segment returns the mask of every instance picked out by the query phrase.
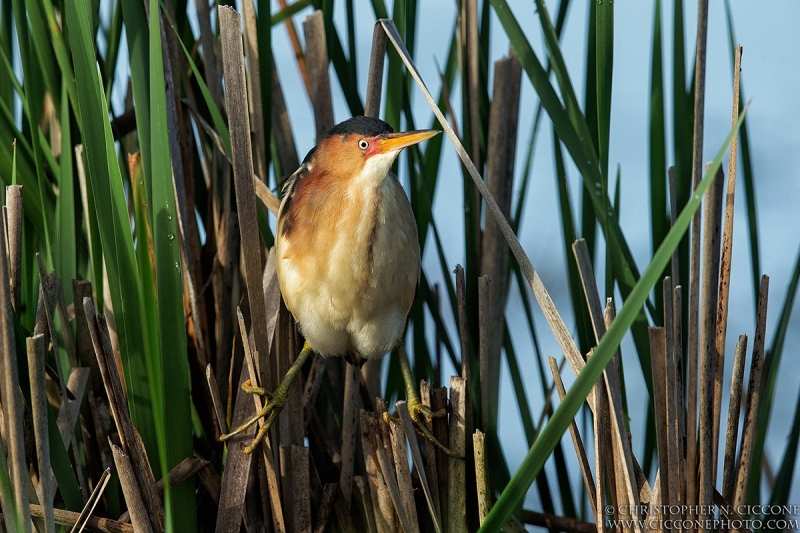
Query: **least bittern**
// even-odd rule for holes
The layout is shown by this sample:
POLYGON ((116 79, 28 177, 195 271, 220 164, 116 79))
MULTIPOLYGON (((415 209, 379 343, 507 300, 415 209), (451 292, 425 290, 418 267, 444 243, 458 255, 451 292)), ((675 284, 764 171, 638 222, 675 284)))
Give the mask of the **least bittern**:
MULTIPOLYGON (((351 364, 361 365, 367 360, 379 358, 397 346, 401 339, 420 277, 420 255, 416 222, 404 191, 390 168, 402 149, 430 138, 438 133, 435 129, 395 133, 387 122, 358 115, 335 126, 326 132, 284 186, 277 224, 276 247, 276 269, 282 296, 306 340, 304 347, 276 390, 271 393, 245 382, 242 387, 249 392, 268 395, 269 399, 262 410, 240 427, 221 438, 226 439, 243 431, 261 418, 267 417, 254 440, 244 451, 250 453, 262 439, 285 404, 288 387, 308 357, 314 352, 324 356, 345 356, 351 364)), ((401 364, 408 397, 408 407, 412 420, 423 435, 449 454, 455 455, 432 436, 420 417, 444 416, 444 411, 432 412, 420 402, 408 361, 401 355, 401 364)))

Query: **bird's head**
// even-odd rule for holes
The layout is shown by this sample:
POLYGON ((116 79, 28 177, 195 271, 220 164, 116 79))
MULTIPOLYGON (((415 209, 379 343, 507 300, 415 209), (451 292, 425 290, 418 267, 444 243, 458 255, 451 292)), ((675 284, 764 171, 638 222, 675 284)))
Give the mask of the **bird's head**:
POLYGON ((423 130, 395 133, 387 123, 379 119, 361 116, 357 116, 338 124, 324 133, 317 145, 306 157, 305 161, 316 171, 325 171, 335 175, 354 178, 360 176, 381 178, 385 176, 395 159, 403 149, 428 139, 440 132, 433 130, 423 130))

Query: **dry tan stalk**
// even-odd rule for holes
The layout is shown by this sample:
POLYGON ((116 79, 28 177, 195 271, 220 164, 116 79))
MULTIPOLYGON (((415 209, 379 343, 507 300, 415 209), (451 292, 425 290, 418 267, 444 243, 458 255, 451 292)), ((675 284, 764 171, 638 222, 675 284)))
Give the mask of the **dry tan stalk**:
POLYGON ((360 370, 357 365, 347 364, 345 368, 345 380, 344 403, 342 415, 342 457, 339 483, 342 494, 347 505, 349 508, 351 502, 352 482, 355 464, 356 442, 358 431, 358 422, 359 404, 358 400, 360 377, 360 370))
POLYGON ((482 525, 492 506, 490 489, 488 468, 486 462, 485 435, 479 429, 473 435, 476 478, 478 502, 478 510, 479 522, 482 525))
POLYGON ((456 281, 456 293, 458 312, 458 326, 460 342, 462 363, 461 376, 464 380, 469 380, 471 376, 471 365, 469 347, 469 335, 467 323, 467 318, 464 271, 462 265, 456 265, 454 272, 456 281))
MULTIPOLYGON (((521 78, 521 66, 517 58, 512 55, 495 62, 493 87, 486 152, 487 156, 486 177, 487 187, 503 213, 508 217, 510 212, 513 186, 514 166, 516 150, 521 78)), ((480 269, 481 274, 488 276, 491 282, 486 289, 485 302, 486 314, 486 326, 481 329, 481 344, 486 344, 486 372, 481 372, 481 382, 489 385, 482 401, 488 410, 488 415, 483 414, 483 427, 489 429, 489 421, 497 422, 501 355, 503 337, 508 269, 508 247, 497 224, 490 217, 486 219, 483 236, 480 269)), ((477 94, 472 94, 473 99, 477 101, 477 94)))
MULTIPOLYGON (((669 468, 668 435, 669 425, 667 415, 667 394, 666 361, 667 357, 666 350, 666 335, 665 328, 657 327, 648 327, 652 377, 656 435, 658 454, 660 488, 659 492, 662 498, 667 498, 669 494, 669 468)), ((664 500, 656 502, 660 505, 664 500)))
POLYGON ((128 507, 132 525, 135 531, 145 533, 154 531, 151 525, 140 488, 137 482, 133 467, 128 457, 124 452, 121 447, 117 446, 110 442, 116 466, 126 503, 128 507))
POLYGON ((262 94, 260 71, 260 66, 255 8, 253 0, 246 0, 241 3, 242 14, 244 21, 244 48, 247 61, 247 88, 250 123, 252 128, 253 142, 253 150, 252 155, 255 174, 263 180, 268 179, 268 172, 265 149, 268 145, 263 119, 262 94))
MULTIPOLYGON (((692 372, 692 366, 697 366, 698 342, 698 317, 700 305, 700 247, 701 213, 698 209, 693 218, 691 234, 689 326, 689 361, 690 368, 689 425, 687 462, 693 465, 696 456, 695 442, 697 398, 696 393, 697 381, 691 378, 698 375, 692 372)), ((696 188, 701 179, 704 115, 706 60, 706 51, 708 16, 708 0, 699 0, 698 5, 698 25, 696 45, 695 68, 693 145, 692 185, 696 188)), ((693 466, 689 466, 686 474, 691 476, 687 481, 687 504, 692 505, 697 503, 697 482, 693 466)))
MULTIPOLYGON (((683 382, 684 368, 682 355, 683 351, 682 335, 683 331, 682 322, 682 287, 675 284, 674 278, 672 295, 674 355, 676 372, 675 382, 676 398, 678 417, 678 427, 677 434, 683 448, 682 442, 686 432, 686 419, 683 398, 683 382)), ((678 496, 676 501, 682 503, 686 502, 686 484, 687 480, 685 455, 681 452, 678 456, 679 477, 677 483, 678 496)))
MULTIPOLYGON (((678 213, 675 166, 671 165, 668 169, 668 192, 670 200, 670 221, 671 227, 675 225, 678 213)), ((671 276, 673 284, 673 289, 680 283, 679 254, 680 247, 676 247, 672 254, 671 265, 671 276)))
POLYGON ((380 111, 380 105, 384 65, 386 50, 386 34, 380 22, 376 22, 373 29, 373 34, 367 84, 364 115, 370 117, 377 118, 380 111))
POLYGON ((585 239, 578 239, 572 244, 572 249, 579 272, 588 310, 591 318, 595 339, 598 343, 607 330, 603 320, 603 308, 597 288, 593 270, 592 261, 585 239))
POLYGON ((10 292, 11 301, 13 309, 20 311, 22 281, 21 277, 23 210, 22 185, 11 185, 6 187, 6 233, 5 238, 7 242, 2 249, 5 253, 7 249, 8 256, 10 292))
MULTIPOLYGON (((700 489, 698 502, 701 506, 710 506, 713 499, 713 488, 716 483, 716 463, 719 421, 714 415, 720 413, 715 407, 715 382, 718 378, 721 402, 722 369, 718 367, 716 347, 716 318, 718 297, 720 248, 719 249, 723 175, 720 168, 706 194, 705 204, 703 240, 702 290, 700 345, 700 364, 699 431, 700 489)), ((701 518, 707 517, 701 514, 701 518)))
MULTIPOLYGON (((489 304, 488 299, 489 287, 491 283, 489 276, 485 275, 478 278, 478 292, 479 296, 478 311, 479 343, 478 354, 480 385, 480 407, 479 418, 481 427, 487 430, 490 426, 489 420, 490 412, 489 404, 490 388, 494 389, 493 395, 496 396, 498 387, 490 381, 489 372, 490 360, 492 356, 489 352, 489 329, 497 325, 490 326, 489 310, 487 308, 489 304)), ((501 318, 505 316, 501 312, 501 318)), ((499 359, 499 351, 496 358, 499 359)))
MULTIPOLYGON (((618 352, 615 352, 603 374, 609 399, 609 403, 612 408, 611 413, 611 419, 612 437, 615 455, 615 468, 620 474, 616 477, 624 482, 616 490, 624 489, 625 499, 630 505, 638 506, 639 502, 651 501, 651 489, 643 472, 632 452, 631 448, 630 439, 625 428, 622 407, 621 387, 619 377, 619 369, 618 352)), ((603 315, 606 330, 614 320, 615 314, 611 298, 608 298, 603 315)), ((634 519, 639 519, 638 511, 633 514, 634 519)))
POLYGON ((116 363, 105 317, 101 315, 95 315, 94 307, 91 298, 84 298, 83 306, 96 355, 112 414, 116 423, 123 451, 133 466, 133 473, 136 478, 153 530, 163 530, 164 517, 161 502, 154 490, 155 480, 142 442, 127 410, 127 402, 116 363))
POLYGON ((48 406, 45 388, 45 354, 44 337, 40 334, 27 339, 28 366, 30 373, 31 399, 31 405, 36 443, 36 452, 40 482, 37 492, 38 499, 42 505, 44 513, 43 519, 46 533, 55 533, 55 524, 53 506, 53 500, 56 488, 54 478, 51 473, 47 415, 48 406))
POLYGON ((308 376, 305 385, 303 393, 303 402, 306 424, 307 426, 309 421, 311 412, 313 410, 325 370, 325 359, 322 357, 314 357, 312 361, 308 376))
MULTIPOLYGON (((405 509, 399 487, 392 456, 393 452, 391 445, 391 437, 384 436, 379 438, 376 448, 377 459, 391 499, 395 512, 404 531, 412 531, 412 525, 405 509)), ((380 433, 389 432, 388 428, 380 427, 380 433)), ((379 418, 377 424, 381 426, 385 426, 379 418)))
MULTIPOLYGON (((439 479, 438 486, 446 490, 449 486, 449 457, 441 450, 437 448, 435 449, 437 473, 439 479)), ((449 427, 448 420, 443 417, 432 420, 432 431, 436 439, 441 443, 449 447, 449 427)), ((431 409, 435 411, 448 408, 448 390, 444 387, 432 389, 431 400, 431 409)), ((444 494, 440 494, 440 516, 442 521, 443 530, 448 531, 448 513, 447 509, 448 503, 444 494)))
POLYGON ((311 491, 309 476, 309 448, 301 446, 291 445, 291 461, 294 472, 292 479, 293 507, 293 513, 294 531, 300 533, 309 533, 312 531, 310 495, 311 491))
MULTIPOLYGON (((722 396, 725 344, 726 340, 732 254, 735 187, 738 135, 738 128, 734 128, 734 133, 731 141, 726 192, 724 224, 722 242, 718 296, 718 304, 716 312, 716 335, 715 339, 716 361, 714 388, 714 441, 715 445, 714 462, 715 468, 717 453, 722 396)), ((734 91, 732 111, 732 118, 734 126, 738 121, 739 99, 739 81, 741 62, 742 47, 738 45, 734 58, 734 91)))
POLYGON ((323 14, 319 9, 307 17, 303 24, 303 28, 306 44, 306 59, 308 70, 308 80, 311 88, 310 97, 315 119, 316 131, 316 136, 319 140, 324 132, 335 124, 334 118, 329 76, 329 65, 323 14))
MULTIPOLYGON (((606 467, 604 459, 608 457, 609 450, 605 450, 605 444, 607 440, 605 433, 608 416, 606 405, 605 382, 600 380, 594 385, 595 407, 593 420, 594 440, 595 470, 595 498, 592 503, 593 510, 596 517, 603 517, 606 497, 605 484, 606 467)), ((604 520, 597 520, 597 529, 598 533, 605 533, 607 530, 606 525, 604 520)))
POLYGON ((277 215, 280 205, 280 201, 262 180, 259 175, 254 175, 253 179, 254 181, 255 193, 264 206, 268 208, 273 215, 277 215))
POLYGON ((373 504, 372 507, 377 533, 386 533, 394 531, 396 527, 393 510, 391 497, 389 489, 381 471, 380 461, 378 457, 378 446, 382 447, 377 414, 361 410, 360 419, 362 446, 368 483, 373 504))
MULTIPOLYGON (((236 200, 249 304, 251 323, 260 325, 253 328, 256 352, 263 354, 269 353, 269 346, 266 329, 260 326, 267 323, 265 309, 262 281, 261 241, 258 233, 253 175, 252 150, 250 136, 250 125, 246 93, 240 15, 226 5, 219 8, 220 37, 226 90, 226 108, 228 112, 235 185, 236 200)), ((263 369, 265 373, 267 385, 273 383, 273 379, 268 369, 263 369)))
MULTIPOLYGON (((278 532, 286 531, 282 501, 281 503, 278 476, 279 471, 276 465, 276 457, 272 445, 272 435, 267 433, 260 446, 266 471, 267 482, 274 530, 278 532)), ((242 367, 242 376, 247 369, 251 385, 259 385, 259 377, 254 363, 255 359, 252 353, 251 339, 247 336, 243 318, 241 311, 237 307, 237 313, 242 340, 245 353, 244 359, 246 364, 242 367)), ((261 397, 256 394, 251 394, 256 412, 259 412, 263 407, 261 397)), ((237 409, 239 401, 245 401, 247 395, 240 387, 237 397, 237 409)), ((233 427, 238 427, 252 415, 248 414, 245 418, 233 423, 233 427)), ((251 440, 254 435, 253 426, 243 434, 248 435, 251 440)), ((247 461, 247 470, 243 473, 245 485, 246 485, 250 461, 247 461)), ((254 426, 261 427, 265 421, 262 417, 254 426)), ((237 447, 237 451, 243 452, 243 448, 237 447)), ((231 451, 231 447, 229 443, 229 458, 231 451)), ((268 365, 264 365, 264 369, 268 369, 268 365)), ((218 518, 217 529, 220 523, 218 518)), ((247 439, 241 442, 249 442, 247 439)), ((226 463, 226 473, 228 468, 226 463)))
MULTIPOLYGON (((588 498, 590 502, 597 502, 594 480, 579 430, 574 418, 570 425, 570 433, 577 456, 588 498)), ((554 386, 562 400, 566 393, 556 361, 553 357, 548 356, 548 361, 554 381, 554 386)), ((596 522, 602 521, 604 515, 602 514, 598 518, 596 506, 592 505, 592 510, 595 515, 596 522)))
MULTIPOLYGON (((603 375, 607 396, 608 419, 611 428, 609 445, 613 454, 604 457, 613 458, 607 470, 607 475, 616 482, 611 485, 616 489, 612 496, 621 505, 623 500, 631 505, 637 505, 640 499, 634 486, 649 492, 649 487, 631 450, 623 419, 621 386, 619 380, 617 356, 615 352, 608 367, 604 370, 603 375)), ((584 240, 580 239, 573 244, 573 252, 575 256, 595 334, 598 343, 614 318, 612 300, 608 298, 605 312, 601 306, 589 252, 584 240)), ((596 389, 586 398, 591 408, 598 400, 594 396, 596 389)), ((596 408, 594 417, 598 416, 596 408)))
MULTIPOLYGON (((448 456, 448 484, 447 531, 467 531, 466 512, 466 476, 465 461, 448 456)), ((468 399, 468 381, 453 375, 450 382, 450 400, 451 406, 449 436, 449 446, 452 451, 462 456, 466 456, 466 414, 468 399)))
POLYGON ((735 485, 735 472, 734 468, 736 456, 736 450, 741 402, 743 376, 746 356, 747 342, 747 335, 740 335, 735 348, 731 382, 726 435, 726 443, 724 455, 723 471, 722 496, 730 502, 733 498, 733 489, 735 485))
POLYGON ((206 378, 216 415, 218 426, 221 434, 225 434, 229 431, 223 406, 219 395, 219 391, 213 371, 209 363, 206 368, 206 378))
MULTIPOLYGON (((220 502, 216 525, 216 532, 238 531, 241 523, 248 478, 253 454, 244 454, 244 446, 251 441, 255 434, 257 425, 253 425, 241 434, 234 437, 228 442, 228 453, 220 491, 220 502)), ((233 427, 237 427, 253 415, 253 409, 245 391, 239 388, 237 392, 232 421, 233 427)), ((243 365, 238 383, 244 380, 247 373, 246 365, 243 365)))
POLYGON ((409 529, 404 526, 406 533, 410 533, 419 532, 419 525, 413 493, 413 488, 408 458, 406 451, 406 445, 405 432, 401 424, 391 421, 389 424, 391 440, 391 444, 394 458, 394 466, 399 490, 400 502, 403 508, 397 510, 400 515, 405 514, 407 518, 409 529))
MULTIPOLYGON (((757 427, 757 419, 761 395, 761 381, 764 359, 765 334, 767 313, 769 282, 769 276, 762 275, 757 312, 756 328, 747 397, 747 407, 740 448, 740 458, 733 501, 735 507, 745 504, 747 494, 753 449, 757 427)), ((759 476, 759 471, 754 473, 759 476)))
POLYGON ((681 468, 682 445, 679 421, 683 414, 682 403, 682 390, 679 385, 679 376, 680 371, 677 365, 677 354, 675 348, 676 341, 675 337, 676 331, 674 320, 673 298, 672 289, 673 285, 671 277, 665 277, 662 285, 664 308, 664 324, 666 347, 666 383, 666 412, 667 432, 666 436, 667 456, 667 466, 666 473, 669 481, 667 493, 662 492, 662 497, 667 504, 677 504, 679 500, 679 488, 683 478, 681 468))
POLYGON ((398 415, 410 449, 413 463, 416 468, 418 475, 433 523, 436 532, 441 533, 442 529, 440 523, 440 518, 437 512, 430 485, 428 481, 421 455, 415 429, 409 413, 406 401, 398 401, 396 405, 398 415))
MULTIPOLYGON (((85 526, 86 530, 102 533, 135 533, 132 525, 105 518, 90 517, 86 521, 85 526)), ((55 522, 60 525, 72 526, 77 523, 81 513, 59 509, 55 509, 55 522)), ((39 505, 30 504, 30 512, 33 517, 41 519, 44 517, 44 509, 39 505)))
MULTIPOLYGON (((40 254, 36 253, 36 257, 40 283, 39 300, 39 307, 37 311, 37 324, 34 332, 47 332, 43 337, 42 342, 46 345, 51 341, 55 350, 56 346, 56 338, 54 324, 54 315, 61 289, 61 280, 52 271, 45 276, 40 254), (44 322, 38 319, 43 316, 44 322)), ((80 454, 74 429, 77 415, 83 395, 83 391, 71 390, 76 398, 75 409, 71 408, 61 364, 56 365, 59 385, 61 394, 62 408, 59 412, 57 420, 61 437, 66 448, 71 451, 75 464, 80 464, 80 454)), ((81 468, 74 468, 84 502, 89 496, 87 485, 81 468)))
MULTIPOLYGON (((426 467, 425 471, 433 505, 433 510, 432 514, 442 520, 439 487, 439 471, 436 450, 438 449, 429 439, 424 439, 425 451, 425 463, 426 467)), ((432 403, 433 390, 423 379, 420 384, 420 394, 423 405, 434 411, 432 403)), ((428 421, 423 418, 422 423, 425 424, 429 431, 433 431, 433 421, 428 421)), ((418 470, 423 470, 418 466, 418 470)))
MULTIPOLYGON (((101 476, 80 514, 73 527, 71 533, 75 532, 75 529, 79 524, 81 528, 76 531, 80 533, 85 529, 86 523, 91 516, 97 504, 100 500, 105 489, 111 477, 111 471, 108 467, 101 476)), ((110 440, 108 445, 111 445, 110 440)), ((141 504, 141 498, 139 503, 141 504)), ((142 506, 141 510, 144 510, 142 506)))
MULTIPOLYGON (((477 168, 482 168, 482 162, 480 156, 480 131, 481 131, 478 96, 480 92, 479 77, 479 48, 477 0, 466 0, 462 5, 461 26, 460 31, 463 49, 463 64, 466 71, 466 81, 468 88, 469 101, 468 102, 471 137, 472 158, 477 168)), ((480 200, 476 193, 475 206, 477 207, 480 200)))

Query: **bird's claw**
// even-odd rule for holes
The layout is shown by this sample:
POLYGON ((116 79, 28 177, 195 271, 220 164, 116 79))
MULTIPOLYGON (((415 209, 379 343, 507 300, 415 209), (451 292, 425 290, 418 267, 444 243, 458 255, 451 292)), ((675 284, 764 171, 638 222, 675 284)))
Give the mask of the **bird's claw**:
MULTIPOLYGON (((407 406, 413 425, 418 434, 419 434, 449 456, 458 459, 465 459, 465 457, 443 445, 431 432, 422 419, 423 416, 429 420, 436 418, 442 418, 447 416, 447 409, 441 409, 433 412, 428 406, 421 403, 419 400, 413 398, 408 401, 407 406)), ((384 418, 387 422, 392 421, 400 424, 400 419, 391 416, 388 412, 384 412, 384 418)))
POLYGON ((267 398, 267 402, 260 411, 240 426, 230 433, 221 436, 219 440, 224 441, 245 431, 263 417, 267 417, 250 445, 246 446, 243 451, 247 454, 250 454, 264 438, 272 424, 286 404, 287 393, 285 387, 279 385, 274 392, 270 393, 261 387, 252 386, 249 379, 241 384, 242 390, 249 394, 257 394, 267 398))

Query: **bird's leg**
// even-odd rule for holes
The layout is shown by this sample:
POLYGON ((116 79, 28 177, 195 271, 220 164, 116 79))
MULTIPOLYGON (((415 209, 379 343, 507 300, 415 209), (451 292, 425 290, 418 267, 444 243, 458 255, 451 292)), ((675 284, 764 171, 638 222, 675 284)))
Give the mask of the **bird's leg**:
POLYGON ((427 440, 451 457, 464 460, 464 456, 459 454, 443 445, 431 432, 421 418, 423 416, 428 419, 445 417, 447 413, 445 409, 441 409, 437 411, 433 411, 422 403, 415 384, 415 380, 405 351, 402 345, 397 350, 400 360, 400 364, 407 394, 407 406, 411 420, 414 424, 416 430, 427 440))
POLYGON ((246 430, 263 417, 267 417, 251 444, 244 449, 245 453, 251 453, 262 440, 278 415, 285 406, 289 387, 306 361, 314 352, 306 340, 302 350, 277 387, 272 393, 261 387, 252 386, 249 379, 242 383, 241 389, 250 394, 256 394, 267 397, 267 402, 261 410, 232 432, 221 436, 220 440, 224 441, 246 430))

